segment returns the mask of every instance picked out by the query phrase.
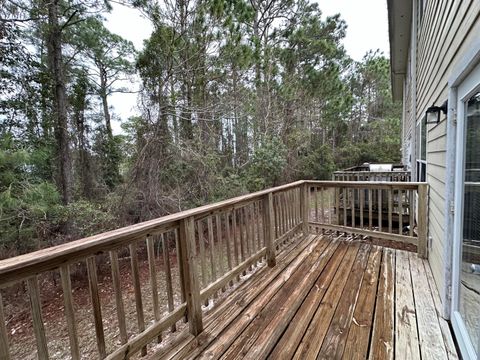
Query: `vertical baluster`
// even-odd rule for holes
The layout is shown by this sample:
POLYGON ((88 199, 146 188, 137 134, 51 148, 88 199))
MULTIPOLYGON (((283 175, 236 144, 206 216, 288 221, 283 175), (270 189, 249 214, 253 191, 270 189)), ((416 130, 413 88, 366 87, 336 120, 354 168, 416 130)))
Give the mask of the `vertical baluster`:
MULTIPOLYGON (((29 295, 32 317, 33 327, 36 340, 37 348, 37 353, 38 359, 48 359, 48 351, 47 342, 45 334, 45 330, 42 315, 42 309, 40 291, 39 290, 37 276, 33 276, 27 280, 27 284, 29 295)), ((3 308, 2 310, 2 318, 3 316, 3 308)), ((6 322, 2 321, 3 325, 6 322)))
POLYGON ((355 227, 355 220, 356 216, 355 211, 356 204, 355 197, 355 190, 353 187, 351 190, 351 205, 352 211, 351 209, 352 221, 352 227, 355 227))
MULTIPOLYGON (((208 238, 209 244, 209 249, 211 264, 211 275, 210 280, 212 283, 217 279, 216 264, 215 244, 214 243, 214 234, 212 216, 207 217, 208 238)), ((216 297, 216 292, 215 295, 216 297)))
MULTIPOLYGON (((185 277, 184 270, 181 264, 179 264, 180 289, 181 301, 183 303, 187 302, 186 301, 185 277)), ((180 259, 180 244, 179 240, 178 229, 174 229, 175 245, 177 259, 180 259)), ((188 320, 188 316, 186 314, 184 317, 185 324, 188 320)), ((196 248, 194 245, 194 253, 196 253, 196 248)))
MULTIPOLYGON (((230 223, 230 214, 227 212, 225 215, 226 236, 226 242, 227 260, 228 270, 230 270, 233 268, 232 263, 232 237, 230 223)), ((233 281, 230 281, 228 285, 233 286, 233 281)))
POLYGON ((262 242, 262 226, 261 222, 262 218, 261 214, 262 214, 261 208, 261 204, 259 201, 255 203, 255 212, 256 226, 258 250, 260 251, 263 247, 262 242))
MULTIPOLYGON (((252 236, 252 213, 251 215, 252 207, 250 203, 249 205, 245 206, 245 224, 246 230, 247 252, 247 258, 251 256, 254 252, 254 244, 252 236)), ((251 265, 250 267, 250 271, 252 269, 251 265)))
MULTIPOLYGON (((216 225, 217 245, 217 248, 218 270, 221 275, 219 276, 221 276, 225 273, 224 268, 224 264, 225 260, 224 255, 224 243, 222 233, 221 214, 216 213, 216 217, 215 219, 216 225)), ((225 291, 225 288, 222 288, 223 291, 225 291)))
POLYGON ((279 215, 279 237, 283 235, 285 231, 284 228, 284 214, 283 199, 283 195, 282 193, 278 193, 278 197, 279 215))
POLYGON ((343 212, 344 218, 343 220, 344 226, 347 226, 347 212, 348 198, 347 193, 348 195, 348 189, 344 188, 342 188, 343 198, 343 212))
POLYGON ((325 192, 323 186, 320 191, 320 201, 321 209, 322 219, 322 223, 326 223, 325 218, 325 192))
POLYGON ((373 200, 372 189, 369 188, 368 191, 368 198, 369 216, 369 230, 372 230, 373 222, 373 200))
MULTIPOLYGON (((201 271, 202 279, 201 283, 203 287, 207 286, 209 282, 207 277, 206 266, 205 245, 204 239, 203 220, 198 220, 197 223, 198 239, 199 243, 200 257, 201 271)), ((208 301, 207 299, 207 303, 208 305, 208 301)))
POLYGON ((413 233, 414 227, 414 193, 413 189, 408 191, 409 195, 408 203, 409 217, 409 236, 413 236, 414 232, 413 233))
POLYGON ((71 281, 70 274, 70 270, 69 265, 64 265, 60 267, 61 280, 64 299, 65 314, 67 322, 67 326, 69 338, 70 350, 72 358, 74 360, 80 359, 80 354, 79 350, 75 316, 72 295, 71 281))
POLYGON ((110 257, 112 277, 112 282, 115 295, 116 308, 121 342, 121 344, 125 344, 128 339, 127 335, 125 318, 124 305, 122 297, 119 266, 118 259, 118 255, 116 250, 111 250, 109 253, 110 257))
MULTIPOLYGON (((245 242, 244 223, 245 219, 244 212, 245 211, 244 207, 243 207, 239 209, 240 221, 239 227, 240 233, 240 248, 241 262, 244 262, 246 258, 246 253, 247 249, 246 248, 245 242)), ((243 275, 247 274, 244 270, 243 275)))
POLYGON ((295 189, 295 225, 298 225, 300 222, 300 189, 296 188, 295 189))
POLYGON ((232 213, 233 242, 234 254, 234 264, 237 265, 239 264, 239 259, 238 242, 238 238, 237 219, 237 212, 235 208, 232 213))
POLYGON ((335 198, 336 216, 336 225, 340 225, 340 189, 337 187, 335 187, 335 198))
POLYGON ((289 200, 290 218, 290 228, 292 229, 294 226, 294 190, 292 189, 293 190, 289 190, 289 200))
POLYGON ((292 189, 291 192, 291 205, 290 203, 291 208, 291 212, 292 220, 291 218, 292 228, 296 225, 296 189, 292 189))
POLYGON ((263 212, 263 224, 264 238, 266 249, 266 258, 268 266, 271 267, 275 266, 276 262, 275 255, 274 232, 274 221, 273 198, 273 193, 268 193, 263 200, 263 204, 262 208, 263 212))
POLYGON ((39 360, 49 359, 47 343, 41 308, 41 303, 40 292, 39 290, 37 276, 32 276, 27 281, 32 316, 33 326, 37 347, 37 355, 39 360))
MULTIPOLYGON (((252 221, 251 212, 252 208, 251 205, 248 205, 244 207, 245 211, 244 213, 245 219, 245 239, 247 246, 247 259, 252 255, 254 250, 253 251, 252 230, 252 221)), ((249 266, 250 271, 253 269, 252 265, 249 266)))
POLYGON ((282 192, 278 195, 280 196, 281 208, 281 222, 282 226, 281 229, 281 233, 282 235, 285 234, 286 230, 286 224, 285 203, 284 192, 282 192))
POLYGON ((255 201, 252 205, 252 220, 251 218, 252 224, 252 228, 254 247, 254 253, 257 253, 260 249, 261 248, 259 243, 258 228, 257 204, 255 201))
POLYGON ((90 295, 92 303, 94 319, 96 334, 97 345, 100 357, 101 358, 106 358, 105 339, 104 334, 100 300, 98 288, 98 284, 97 273, 96 268, 95 257, 90 257, 86 259, 87 267, 87 271, 89 283, 90 295))
MULTIPOLYGON (((154 317, 156 321, 160 321, 160 314, 157 284, 157 279, 156 274, 154 244, 154 236, 147 236, 146 240, 147 248, 147 259, 149 268, 149 272, 150 284, 152 295, 152 304, 154 313, 154 317)), ((160 343, 163 340, 160 333, 156 340, 160 343)), ((163 241, 163 234, 161 234, 162 242, 162 247, 164 246, 163 241)))
POLYGON ((393 220, 392 221, 393 215, 393 192, 392 188, 389 188, 388 191, 388 232, 390 233, 394 232, 392 230, 393 224, 392 226, 393 220))
POLYGON ((315 222, 319 222, 319 217, 318 200, 318 195, 317 186, 314 186, 314 194, 313 194, 315 210, 315 222))
POLYGON ((301 199, 301 207, 302 225, 302 229, 303 235, 304 237, 308 235, 309 229, 310 207, 310 187, 308 184, 304 184, 301 188, 302 190, 301 199))
POLYGON ((359 190, 360 214, 360 228, 364 229, 364 208, 365 204, 364 203, 365 193, 365 189, 361 188, 359 190))
POLYGON ((281 208, 280 197, 280 193, 277 193, 274 197, 275 202, 276 222, 276 238, 279 238, 281 235, 281 230, 282 226, 281 219, 281 208))
POLYGON ((8 335, 7 333, 5 317, 3 307, 3 302, 1 292, 0 295, 0 359, 10 360, 9 344, 8 339, 8 335))
MULTIPOLYGON (((137 322, 139 334, 145 330, 145 323, 144 318, 142 297, 141 290, 140 277, 138 263, 137 247, 137 243, 133 241, 133 243, 129 245, 131 262, 132 274, 135 298, 137 318, 137 322)), ((141 351, 141 356, 146 356, 148 347, 144 346, 141 351)))
POLYGON ((399 234, 403 234, 403 200, 404 194, 403 190, 399 189, 398 192, 398 203, 399 221, 399 234))
POLYGON ((378 194, 378 225, 379 231, 382 231, 382 215, 383 209, 382 194, 382 190, 380 189, 377 190, 378 194))
POLYGON ((290 190, 286 190, 288 191, 285 191, 285 208, 287 211, 287 231, 291 231, 290 230, 292 227, 291 219, 292 221, 291 214, 291 204, 290 193, 291 195, 290 190))
MULTIPOLYGON (((232 219, 233 235, 234 253, 235 261, 235 265, 239 265, 240 263, 240 256, 241 250, 240 252, 239 245, 241 248, 241 238, 238 229, 238 223, 237 219, 238 213, 238 209, 234 209, 232 214, 233 218, 232 219)), ((238 274, 237 277, 237 283, 240 279, 240 277, 238 274)))
MULTIPOLYGON (((162 249, 165 275, 166 280, 167 300, 168 311, 173 313, 174 308, 173 287, 172 283, 171 266, 170 262, 169 241, 169 234, 161 234, 162 249)), ((171 331, 174 332, 176 331, 176 324, 171 325, 171 331)))

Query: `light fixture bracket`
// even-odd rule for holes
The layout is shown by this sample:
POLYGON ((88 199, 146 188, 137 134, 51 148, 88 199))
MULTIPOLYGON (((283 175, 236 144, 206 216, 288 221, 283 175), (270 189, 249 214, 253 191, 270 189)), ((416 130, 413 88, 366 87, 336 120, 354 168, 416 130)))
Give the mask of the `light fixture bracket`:
POLYGON ((425 123, 428 124, 438 124, 440 121, 440 112, 444 113, 442 114, 447 114, 448 108, 448 101, 445 101, 441 106, 437 106, 433 105, 426 110, 426 118, 425 123))

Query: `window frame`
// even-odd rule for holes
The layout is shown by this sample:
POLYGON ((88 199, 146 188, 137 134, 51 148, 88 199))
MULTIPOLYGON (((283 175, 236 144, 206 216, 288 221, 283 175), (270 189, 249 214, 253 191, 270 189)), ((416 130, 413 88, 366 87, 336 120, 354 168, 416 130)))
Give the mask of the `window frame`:
POLYGON ((416 157, 415 161, 416 167, 416 182, 426 182, 427 158, 427 130, 426 126, 425 117, 422 117, 422 119, 416 123, 416 157))

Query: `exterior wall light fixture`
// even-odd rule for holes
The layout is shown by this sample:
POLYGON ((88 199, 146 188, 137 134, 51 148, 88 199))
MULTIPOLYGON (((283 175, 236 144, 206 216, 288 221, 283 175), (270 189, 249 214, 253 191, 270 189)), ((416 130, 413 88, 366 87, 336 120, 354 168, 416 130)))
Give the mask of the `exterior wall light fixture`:
POLYGON ((426 124, 438 124, 440 121, 440 112, 444 113, 442 114, 447 114, 448 104, 447 100, 440 106, 436 106, 434 105, 430 107, 426 110, 426 124))

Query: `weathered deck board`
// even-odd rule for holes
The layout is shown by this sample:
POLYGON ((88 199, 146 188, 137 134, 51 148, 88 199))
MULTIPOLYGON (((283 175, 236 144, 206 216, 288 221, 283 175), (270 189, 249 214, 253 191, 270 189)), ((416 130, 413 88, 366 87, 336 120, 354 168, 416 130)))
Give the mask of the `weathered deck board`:
POLYGON ((371 251, 370 256, 363 280, 349 332, 343 356, 348 359, 363 359, 367 358, 369 347, 369 340, 373 319, 375 304, 375 299, 377 290, 379 273, 382 255, 382 248, 375 246, 371 251))
POLYGON ((391 249, 384 249, 383 259, 382 263, 381 272, 377 294, 377 302, 372 336, 371 347, 369 355, 369 359, 393 359, 394 353, 394 298, 395 252, 391 249))
POLYGON ((422 359, 433 359, 437 360, 448 359, 446 350, 439 324, 437 314, 425 271, 423 261, 413 253, 409 255, 415 301, 420 344, 421 344, 421 353, 422 359))
POLYGON ((408 254, 403 251, 396 251, 396 258, 397 262, 396 267, 396 286, 395 309, 396 322, 395 341, 395 358, 408 360, 411 359, 420 359, 417 324, 413 291, 408 254))
POLYGON ((261 297, 265 297, 269 299, 283 283, 287 281, 288 276, 279 277, 280 274, 293 272, 302 262, 301 254, 311 251, 315 237, 310 236, 300 244, 294 244, 283 253, 287 255, 277 257, 277 266, 272 269, 265 268, 253 279, 249 282, 242 284, 232 296, 229 300, 220 305, 216 311, 205 318, 205 329, 202 334, 196 338, 191 339, 183 344, 179 344, 172 349, 159 353, 159 356, 154 358, 167 358, 182 359, 195 356, 202 352, 205 348, 219 336, 225 327, 229 325, 254 299, 261 297))
POLYGON ((205 329, 198 337, 178 335, 179 339, 150 358, 155 359, 171 358, 176 359, 293 359, 356 359, 421 358, 427 358, 436 353, 440 359, 447 355, 454 360, 457 356, 451 335, 447 330, 448 324, 438 315, 439 299, 427 264, 414 253, 375 246, 351 237, 335 237, 331 235, 308 236, 303 242, 290 244, 277 259, 277 265, 272 268, 264 266, 249 280, 241 284, 231 295, 204 317, 205 329))

